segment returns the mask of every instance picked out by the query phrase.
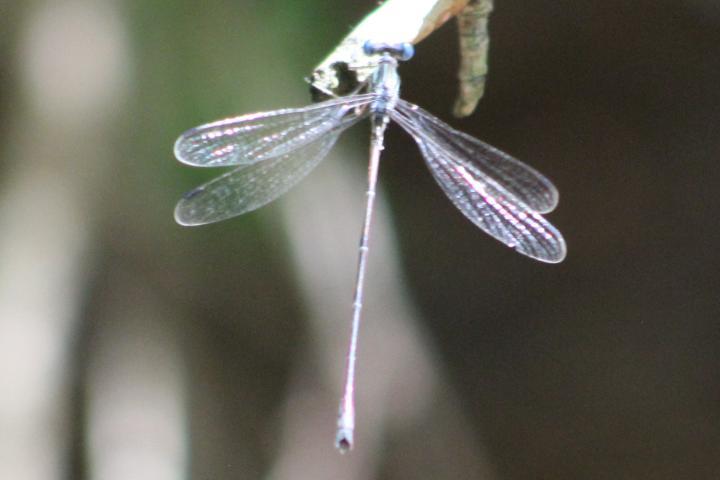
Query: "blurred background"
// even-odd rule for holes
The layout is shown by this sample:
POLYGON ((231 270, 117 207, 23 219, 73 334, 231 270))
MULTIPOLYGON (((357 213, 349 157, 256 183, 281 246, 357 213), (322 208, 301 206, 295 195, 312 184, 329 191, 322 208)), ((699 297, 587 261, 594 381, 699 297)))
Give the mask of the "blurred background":
POLYGON ((490 68, 486 94, 476 114, 460 121, 450 117, 458 58, 455 22, 450 22, 419 45, 414 60, 402 66, 403 96, 466 131, 530 163, 555 181, 561 192, 560 207, 548 217, 566 236, 570 254, 561 265, 545 265, 522 257, 479 231, 454 209, 428 173, 413 141, 395 126, 389 132, 380 173, 379 213, 373 233, 365 316, 360 339, 357 444, 352 454, 341 456, 332 449, 365 189, 367 127, 348 131, 324 163, 281 201, 237 219, 200 228, 176 226, 171 213, 180 194, 218 173, 182 167, 171 156, 174 138, 191 126, 239 113, 304 105, 310 100, 304 77, 377 2, 369 0, 210 0, 206 1, 6 0, 0 6, 0 473, 2 479, 425 479, 716 479, 720 470, 720 300, 720 228, 715 220, 720 210, 720 3, 714 0, 497 1, 491 20, 490 68))

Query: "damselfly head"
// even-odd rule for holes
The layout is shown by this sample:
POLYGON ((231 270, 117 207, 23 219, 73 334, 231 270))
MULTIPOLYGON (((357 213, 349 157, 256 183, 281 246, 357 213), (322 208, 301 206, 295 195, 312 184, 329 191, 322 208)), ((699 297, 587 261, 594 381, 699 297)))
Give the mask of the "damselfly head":
POLYGON ((378 43, 367 40, 363 46, 363 50, 366 55, 373 55, 387 53, 393 57, 401 61, 408 61, 414 54, 414 48, 412 44, 408 43, 389 44, 385 43, 378 43))

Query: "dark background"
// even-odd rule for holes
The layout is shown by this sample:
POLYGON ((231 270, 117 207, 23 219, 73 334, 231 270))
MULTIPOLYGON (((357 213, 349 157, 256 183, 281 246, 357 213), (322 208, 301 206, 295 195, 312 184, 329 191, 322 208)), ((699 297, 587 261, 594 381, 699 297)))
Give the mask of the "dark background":
MULTIPOLYGON (((380 175, 388 216, 376 225, 377 236, 390 235, 390 265, 399 264, 404 299, 434 377, 418 414, 399 424, 393 414, 418 399, 403 400, 404 383, 394 381, 379 406, 396 403, 385 420, 369 426, 371 404, 359 402, 358 430, 378 432, 361 440, 351 456, 339 457, 331 448, 344 339, 326 356, 313 319, 325 302, 339 302, 337 337, 347 335, 355 253, 339 255, 340 293, 315 288, 303 266, 315 262, 297 251, 298 234, 319 239, 314 253, 325 260, 355 248, 362 207, 348 210, 351 218, 330 215, 320 227, 292 233, 314 207, 301 193, 247 216, 195 230, 175 226, 171 212, 178 195, 216 173, 191 170, 172 161, 171 147, 176 136, 188 127, 238 113, 302 105, 309 101, 303 78, 376 3, 324 0, 77 2, 11 2, 0 9, 0 334, 2 350, 0 417, 1 478, 291 478, 714 479, 720 470, 720 361, 718 233, 720 134, 720 5, 712 1, 497 1, 491 20, 490 68, 486 94, 474 116, 459 121, 450 117, 458 55, 453 20, 418 45, 414 59, 401 67, 404 98, 525 161, 551 177, 561 192, 560 206, 549 217, 568 242, 568 258, 558 266, 534 262, 490 239, 459 214, 430 177, 413 141, 397 127, 389 132, 380 175), (308 417, 316 405, 318 438, 287 426, 308 417), (328 401, 296 401, 325 391, 328 401)), ((366 127, 344 134, 339 152, 314 173, 358 202, 362 201, 366 127), (345 189, 329 162, 354 162, 352 189, 345 189)), ((390 356, 373 364, 373 344, 404 341, 402 331, 388 329, 382 338, 365 334, 359 369, 379 378, 403 360, 390 356)), ((383 306, 394 289, 366 297, 371 309, 362 328, 383 330, 383 306)), ((387 262, 376 260, 367 281, 382 281, 387 262)), ((300 188, 307 193, 323 188, 312 175, 300 188)), ((343 203, 329 190, 324 201, 343 203)))

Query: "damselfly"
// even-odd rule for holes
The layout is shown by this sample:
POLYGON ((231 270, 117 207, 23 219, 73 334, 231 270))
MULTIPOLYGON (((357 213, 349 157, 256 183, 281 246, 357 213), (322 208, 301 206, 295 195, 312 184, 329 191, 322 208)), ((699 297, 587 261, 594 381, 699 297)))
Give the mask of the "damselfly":
POLYGON ((181 135, 175 145, 175 155, 182 163, 203 167, 238 166, 235 169, 187 193, 176 206, 175 218, 181 225, 199 225, 219 221, 254 210, 279 197, 302 179, 323 159, 344 130, 367 117, 371 123, 371 141, 367 202, 359 249, 359 259, 353 306, 352 331, 347 362, 345 390, 340 406, 336 444, 342 452, 352 447, 355 418, 354 395, 355 361, 370 229, 383 136, 390 119, 396 122, 414 138, 435 180, 460 211, 482 230, 521 253, 541 261, 552 263, 560 262, 566 255, 565 243, 560 233, 540 215, 554 209, 558 201, 558 191, 550 181, 537 171, 489 145, 454 129, 419 107, 399 98, 400 79, 397 72, 398 60, 407 60, 413 55, 411 44, 376 44, 368 42, 363 46, 366 54, 377 56, 377 67, 366 85, 366 92, 340 97, 302 108, 256 113, 223 120, 194 128, 181 135))

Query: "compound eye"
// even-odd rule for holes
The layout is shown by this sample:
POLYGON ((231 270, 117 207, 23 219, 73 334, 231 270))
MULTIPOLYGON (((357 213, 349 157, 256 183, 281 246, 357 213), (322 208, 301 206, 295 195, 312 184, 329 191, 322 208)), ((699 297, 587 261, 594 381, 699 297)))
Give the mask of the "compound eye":
POLYGON ((372 41, 368 40, 363 44, 363 51, 366 55, 370 56, 375 54, 379 52, 376 46, 372 41))
POLYGON ((403 43, 400 47, 398 58, 402 61, 406 61, 412 58, 414 54, 414 48, 412 44, 408 43, 403 43))

